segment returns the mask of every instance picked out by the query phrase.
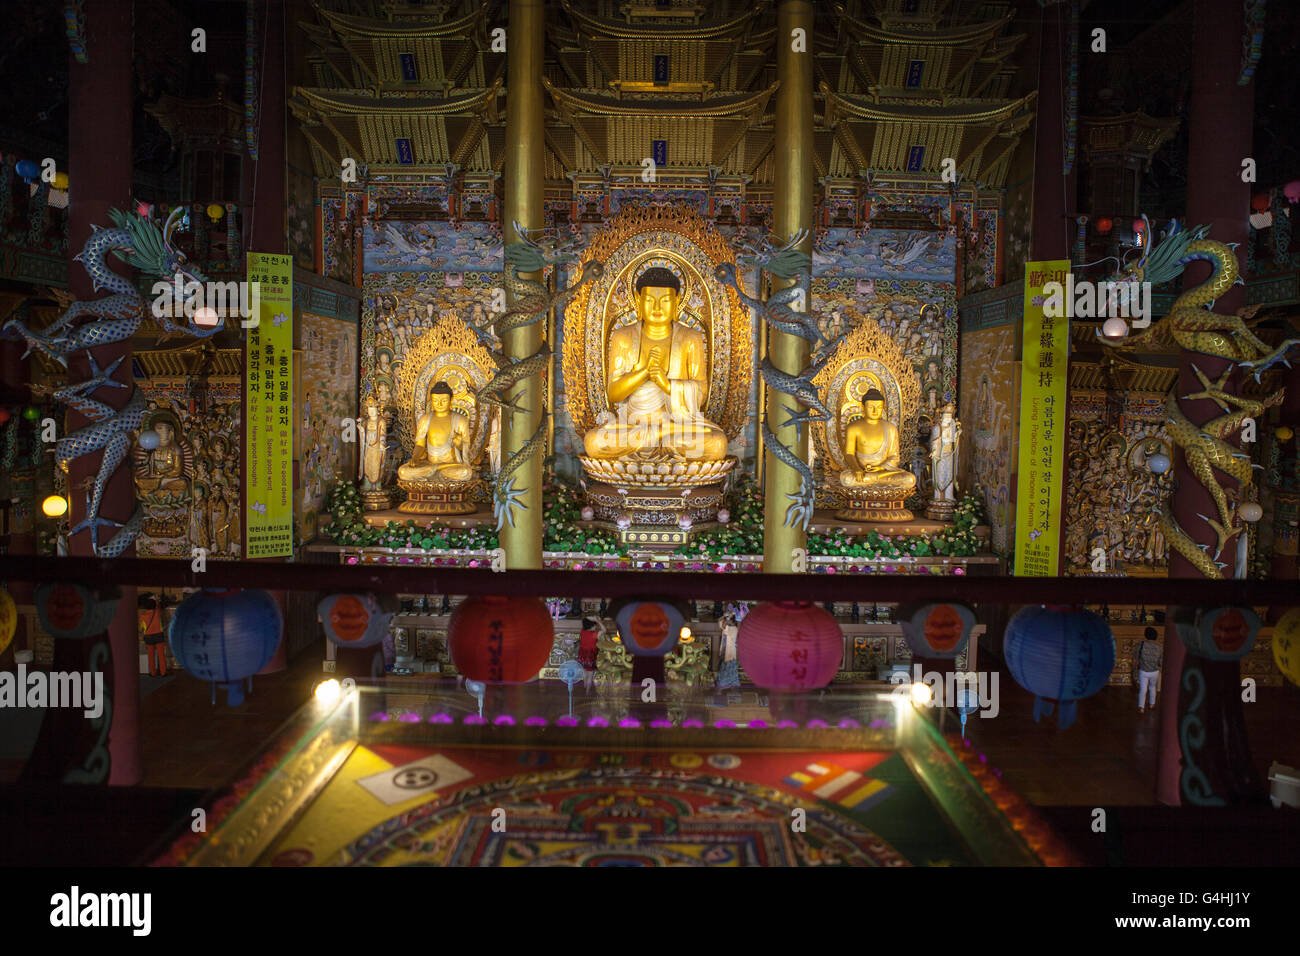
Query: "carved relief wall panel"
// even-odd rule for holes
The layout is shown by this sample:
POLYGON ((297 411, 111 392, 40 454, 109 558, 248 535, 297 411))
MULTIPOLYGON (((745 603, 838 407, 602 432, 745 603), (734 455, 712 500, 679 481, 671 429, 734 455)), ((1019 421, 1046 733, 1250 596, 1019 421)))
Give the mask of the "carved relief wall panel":
POLYGON ((1067 440, 1066 536, 1065 567, 1070 574, 1164 574, 1167 565, 1168 547, 1155 516, 1170 491, 1168 478, 1157 477, 1148 464, 1152 456, 1162 454, 1172 459, 1172 450, 1164 427, 1165 397, 1161 394, 1072 389, 1067 440))
POLYGON ((298 445, 295 451, 299 464, 299 530, 302 541, 311 541, 317 534, 318 515, 323 510, 326 491, 337 477, 354 478, 356 471, 357 443, 342 441, 342 421, 357 416, 357 327, 355 322, 303 312, 298 323, 301 347, 295 366, 298 381, 300 420, 295 432, 298 445))
POLYGON ((137 545, 137 554, 144 556, 191 556, 193 547, 205 548, 210 558, 236 558, 241 554, 240 495, 241 384, 238 378, 213 376, 207 380, 206 411, 197 406, 193 379, 187 376, 136 379, 136 386, 143 392, 149 410, 143 427, 159 433, 159 447, 147 452, 136 446, 132 467, 137 496, 145 511, 145 521, 137 545))
POLYGON ((963 360, 958 418, 965 424, 959 467, 959 485, 966 491, 978 486, 983 490, 992 551, 1007 556, 1013 543, 1012 473, 1014 466, 1012 447, 1015 400, 1014 326, 1009 323, 977 329, 965 329, 962 334, 963 360))

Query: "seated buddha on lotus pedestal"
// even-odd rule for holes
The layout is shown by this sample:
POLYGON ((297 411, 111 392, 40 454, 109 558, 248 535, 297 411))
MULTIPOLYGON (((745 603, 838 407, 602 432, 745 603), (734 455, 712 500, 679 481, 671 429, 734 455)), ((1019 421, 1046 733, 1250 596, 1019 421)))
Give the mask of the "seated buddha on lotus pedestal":
POLYGON ((837 517, 846 520, 881 522, 900 522, 913 520, 913 514, 904 507, 905 500, 916 488, 916 476, 899 467, 900 444, 898 427, 884 417, 885 399, 879 390, 872 388, 862 395, 863 417, 851 423, 845 431, 844 449, 846 465, 838 479, 848 497, 848 507, 837 513, 837 517))
POLYGON ((470 492, 476 480, 472 463, 466 460, 472 440, 468 417, 450 409, 454 392, 446 382, 439 381, 429 390, 427 410, 416 419, 415 444, 411 459, 398 468, 398 484, 407 494, 407 499, 398 509, 404 512, 418 514, 465 514, 475 511, 470 492))
POLYGON ((680 281, 669 268, 655 267, 646 270, 634 284, 637 321, 614 330, 608 337, 606 394, 610 407, 584 436, 583 468, 596 480, 619 484, 700 486, 720 483, 735 461, 727 457, 728 439, 723 429, 702 414, 709 383, 709 356, 706 335, 678 320, 682 306, 680 281))

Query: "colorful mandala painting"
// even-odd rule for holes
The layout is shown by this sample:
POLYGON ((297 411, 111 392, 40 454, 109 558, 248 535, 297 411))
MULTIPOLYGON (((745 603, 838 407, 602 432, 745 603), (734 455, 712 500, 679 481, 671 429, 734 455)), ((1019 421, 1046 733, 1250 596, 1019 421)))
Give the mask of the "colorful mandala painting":
POLYGON ((904 866, 909 864, 893 847, 865 828, 825 806, 807 802, 769 786, 702 773, 650 768, 596 768, 526 775, 465 788, 444 802, 430 801, 385 821, 343 848, 333 865, 391 866, 904 866))

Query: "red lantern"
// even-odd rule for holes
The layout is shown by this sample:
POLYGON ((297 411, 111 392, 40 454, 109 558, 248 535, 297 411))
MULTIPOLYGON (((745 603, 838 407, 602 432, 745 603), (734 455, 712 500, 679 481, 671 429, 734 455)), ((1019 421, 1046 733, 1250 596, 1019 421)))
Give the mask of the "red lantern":
POLYGON ((1255 211, 1260 212, 1268 210, 1271 202, 1270 197, 1267 193, 1255 194, 1251 201, 1251 206, 1255 211))
POLYGON ((554 622, 540 598, 481 596, 469 598, 456 608, 449 621, 448 640, 452 662, 467 679, 495 683, 520 683, 535 678, 550 656, 554 640, 554 622))
POLYGON ((0 408, 0 424, 5 424, 10 420, 11 414, 8 409, 0 408))
POLYGON ((923 627, 923 635, 927 644, 937 651, 950 651, 956 648, 964 636, 965 629, 963 619, 951 605, 937 605, 926 618, 923 627))
POLYGON ((45 602, 46 617, 54 629, 65 632, 73 632, 85 614, 85 604, 77 586, 66 583, 59 583, 53 587, 45 602))
POLYGON ((1113 229, 1113 219, 1104 217, 1096 220, 1096 228, 1098 233, 1104 235, 1108 234, 1113 229))
POLYGON ((1179 637, 1190 652, 1204 658, 1214 660, 1236 660, 1242 658, 1253 649, 1262 622, 1251 608, 1227 606, 1208 610, 1179 607, 1175 609, 1172 616, 1179 637))
POLYGON ((741 622, 737 637, 737 649, 740 666, 756 685, 770 690, 799 691, 825 687, 834 677, 842 661, 843 639, 839 625, 829 612, 808 602, 764 602, 755 606, 741 622))
POLYGON ((1300 201, 1300 180, 1288 182, 1283 188, 1283 192, 1289 204, 1294 204, 1300 201))
POLYGON ((624 606, 617 612, 616 621, 619 635, 628 652, 639 657, 661 657, 667 654, 678 644, 685 619, 681 611, 668 602, 656 601, 637 601, 624 606))
POLYGON ((1134 233, 1143 233, 1146 229, 1146 221, 1140 218, 1133 220, 1132 226, 1134 233))

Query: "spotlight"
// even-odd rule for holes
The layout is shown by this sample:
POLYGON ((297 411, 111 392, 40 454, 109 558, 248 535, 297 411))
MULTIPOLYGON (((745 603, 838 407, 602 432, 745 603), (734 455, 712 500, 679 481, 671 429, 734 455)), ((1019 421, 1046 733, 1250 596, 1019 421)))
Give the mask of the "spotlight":
POLYGON ((316 685, 313 691, 314 699, 320 704, 327 707, 336 703, 341 695, 341 685, 337 679, 329 678, 316 685))

